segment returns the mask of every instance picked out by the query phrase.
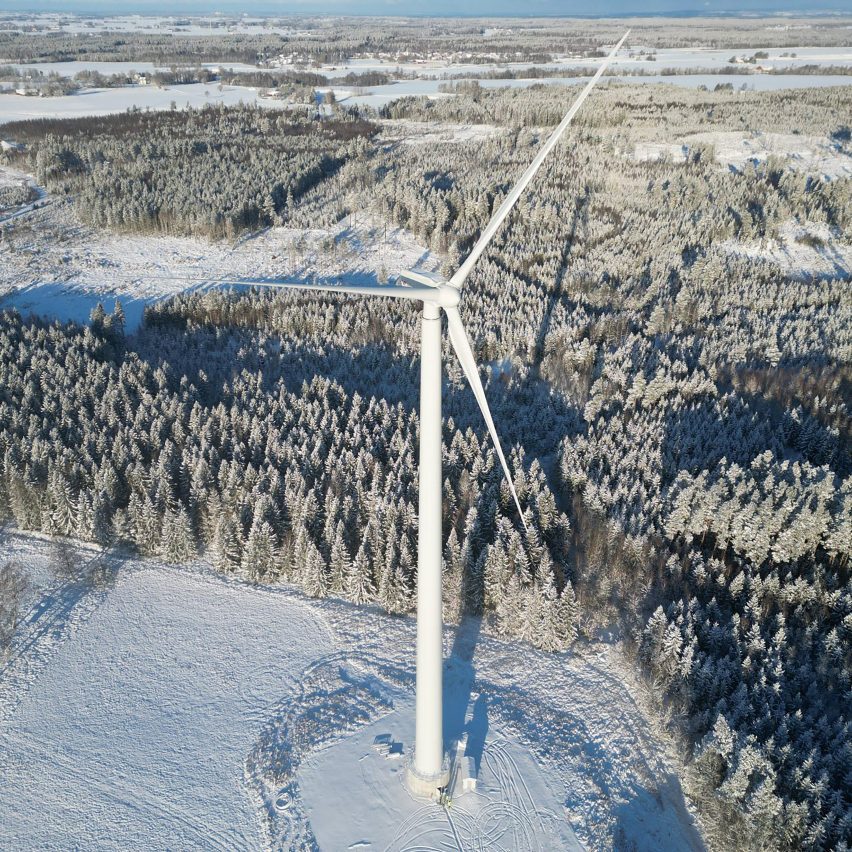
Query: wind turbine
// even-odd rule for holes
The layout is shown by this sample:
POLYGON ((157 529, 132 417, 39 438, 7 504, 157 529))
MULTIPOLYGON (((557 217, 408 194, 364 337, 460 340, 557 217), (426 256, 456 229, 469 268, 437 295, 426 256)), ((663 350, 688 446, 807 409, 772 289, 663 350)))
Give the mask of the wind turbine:
POLYGON ((442 412, 441 311, 446 315, 450 341, 483 415, 522 523, 526 524, 485 395, 472 348, 458 310, 463 284, 478 260, 619 49, 627 37, 628 30, 606 58, 490 220, 469 255, 449 280, 433 273, 415 269, 402 272, 394 285, 312 284, 243 279, 234 284, 407 299, 422 302, 420 403, 416 675, 416 710, 414 758, 407 771, 407 785, 413 794, 430 799, 448 782, 449 769, 445 761, 442 734, 442 412))

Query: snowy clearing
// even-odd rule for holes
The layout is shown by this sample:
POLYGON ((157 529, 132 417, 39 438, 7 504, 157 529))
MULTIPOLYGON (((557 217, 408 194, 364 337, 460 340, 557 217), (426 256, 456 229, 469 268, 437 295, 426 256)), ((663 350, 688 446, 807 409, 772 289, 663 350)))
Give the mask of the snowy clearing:
POLYGON ((414 703, 410 697, 397 709, 335 746, 310 756, 298 774, 301 793, 317 839, 322 849, 347 849, 360 840, 364 847, 405 852, 409 850, 451 848, 514 852, 560 850, 578 852, 582 849, 566 817, 559 796, 527 750, 487 728, 487 719, 477 706, 476 737, 489 735, 486 741, 476 740, 473 754, 479 769, 476 791, 463 793, 458 783, 450 809, 414 800, 404 787, 405 761, 385 758, 372 747, 374 737, 391 731, 396 738, 414 729, 414 703))
POLYGON ((408 145, 417 145, 441 143, 460 143, 485 140, 489 138, 506 132, 504 128, 487 124, 459 124, 440 122, 420 122, 407 119, 384 119, 379 122, 382 129, 382 141, 399 142, 408 145))
MULTIPOLYGON (((464 74, 473 78, 499 71, 522 71, 533 67, 558 72, 566 69, 595 68, 600 58, 565 55, 548 62, 467 63, 447 60, 427 60, 416 62, 401 62, 378 58, 356 58, 340 63, 318 65, 317 72, 329 78, 343 77, 350 73, 381 72, 389 74, 444 78, 464 74)), ((621 71, 658 72, 671 68, 685 73, 695 69, 706 69, 723 73, 730 69, 732 57, 748 58, 753 51, 707 48, 655 48, 634 44, 629 51, 612 59, 612 67, 621 71)), ((9 64, 16 69, 72 77, 81 71, 97 71, 103 75, 152 72, 159 69, 168 70, 169 66, 147 61, 84 61, 25 63, 7 63, 0 59, 0 64, 9 64)), ((767 69, 794 69, 804 65, 815 66, 852 66, 852 50, 834 47, 802 47, 795 50, 772 48, 763 51, 768 55, 760 60, 760 67, 767 69)), ((219 62, 183 63, 189 66, 245 72, 273 68, 292 70, 297 67, 292 63, 281 59, 255 65, 225 60, 219 62)), ((150 26, 129 26, 130 31, 157 33, 171 29, 165 21, 149 18, 150 26)), ((244 28, 244 32, 287 32, 286 28, 267 26, 263 28, 244 28)), ((210 34, 209 30, 197 27, 197 34, 210 34)))
MULTIPOLYGON (((705 848, 684 801, 673 765, 637 704, 617 646, 598 643, 567 654, 549 655, 481 634, 476 620, 445 630, 445 734, 448 744, 463 735, 479 772, 478 791, 455 796, 450 810, 413 801, 399 783, 404 757, 411 751, 414 622, 333 601, 308 601, 282 588, 253 587, 212 575, 207 568, 175 569, 148 562, 118 563, 114 582, 84 592, 72 583, 47 588, 19 630, 17 660, 43 660, 40 666, 13 665, 0 675, 5 721, 0 750, 5 789, 0 805, 0 845, 21 848, 291 848, 297 841, 318 841, 320 848, 429 849, 573 849, 578 841, 597 850, 620 844, 639 850, 705 848), (403 747, 398 763, 380 756, 369 746, 375 733, 390 733, 403 747), (42 619, 54 625, 30 642, 42 619)), ((14 558, 43 572, 52 545, 48 541, 7 531, 0 542, 0 559, 14 558)))
POLYGON ((723 167, 741 169, 749 163, 764 162, 770 155, 784 158, 789 168, 809 174, 818 174, 830 179, 852 176, 852 157, 828 138, 795 134, 764 133, 743 131, 737 132, 712 131, 688 135, 672 143, 642 142, 636 144, 634 155, 638 161, 656 160, 667 157, 676 162, 685 160, 691 147, 699 144, 712 146, 716 161, 723 167))
POLYGON ((386 275, 414 266, 434 270, 440 265, 440 257, 418 243, 413 236, 401 228, 386 227, 364 215, 329 228, 312 229, 277 227, 244 236, 234 242, 211 242, 200 238, 120 234, 95 230, 81 223, 69 203, 46 206, 15 222, 14 251, 9 249, 9 240, 0 243, 0 309, 7 307, 63 320, 87 321, 92 308, 100 301, 110 312, 116 298, 121 298, 130 331, 139 326, 145 304, 184 290, 202 288, 218 281, 260 277, 300 280, 374 282, 386 275))
MULTIPOLYGON (((165 569, 121 570, 116 586, 61 645, 19 702, 0 735, 4 783, 0 822, 0 845, 6 848, 197 848, 216 849, 257 848, 259 827, 254 807, 242 784, 243 762, 267 706, 293 689, 304 666, 331 646, 332 638, 321 618, 300 603, 258 590, 231 587, 165 569)), ((36 610, 26 627, 35 631, 51 609, 36 610)), ((4 556, 21 555, 14 538, 3 543, 4 556)), ((27 654, 40 653, 37 644, 27 654)))
POLYGON ((75 94, 49 97, 22 96, 14 94, 0 94, 0 126, 4 123, 49 117, 54 118, 71 118, 112 114, 124 111, 131 108, 161 110, 171 109, 173 103, 177 109, 202 107, 206 104, 234 105, 244 101, 281 109, 283 105, 280 100, 259 98, 257 89, 213 83, 194 83, 161 87, 137 85, 117 88, 101 88, 85 89, 75 94))
MULTIPOLYGON (((128 75, 134 72, 141 73, 151 73, 158 70, 169 71, 173 66, 167 64, 163 65, 148 61, 133 62, 129 61, 94 61, 77 60, 35 63, 4 63, 19 71, 37 72, 44 75, 57 74, 63 77, 70 78, 81 72, 97 72, 106 76, 122 74, 128 75)), ((182 63, 177 67, 208 68, 212 70, 225 70, 237 72, 255 72, 259 66, 225 60, 220 62, 182 63)))
POLYGON ((778 239, 747 242, 728 241, 722 244, 722 249, 734 254, 738 254, 776 264, 785 272, 802 277, 832 277, 843 278, 852 274, 852 246, 833 229, 821 224, 788 222, 779 229, 778 239))
MULTIPOLYGON (((674 76, 655 74, 651 75, 629 75, 605 78, 600 85, 655 84, 666 84, 689 88, 705 87, 711 90, 718 85, 733 84, 734 88, 746 92, 846 85, 848 78, 830 75, 802 74, 768 75, 762 74, 739 77, 723 74, 687 74, 674 76)), ((450 97, 454 95, 439 90, 447 83, 440 76, 433 79, 406 80, 373 86, 362 92, 354 91, 344 87, 333 87, 337 101, 373 107, 378 109, 396 99, 407 96, 450 97)), ((477 79, 482 88, 492 89, 509 88, 522 88, 541 85, 578 86, 587 84, 591 78, 591 74, 587 77, 543 77, 508 79, 477 79)))

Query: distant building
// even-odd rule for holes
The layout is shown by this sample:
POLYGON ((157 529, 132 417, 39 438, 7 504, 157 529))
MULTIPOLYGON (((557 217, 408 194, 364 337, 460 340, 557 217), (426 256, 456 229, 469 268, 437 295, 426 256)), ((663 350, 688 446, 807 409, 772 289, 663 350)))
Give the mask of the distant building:
POLYGON ((19 152, 24 150, 24 145, 10 140, 1 139, 0 142, 0 150, 7 152, 19 152))
POLYGON ((44 93, 41 87, 37 84, 31 82, 27 82, 17 86, 15 90, 16 94, 23 96, 43 96, 44 93))

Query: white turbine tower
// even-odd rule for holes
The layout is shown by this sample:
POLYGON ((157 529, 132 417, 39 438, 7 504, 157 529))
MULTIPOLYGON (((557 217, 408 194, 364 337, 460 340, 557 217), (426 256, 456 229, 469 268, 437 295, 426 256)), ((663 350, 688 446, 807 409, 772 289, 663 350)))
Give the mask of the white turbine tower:
POLYGON ((408 788, 418 796, 431 798, 447 783, 449 770, 445 760, 442 735, 442 437, 442 411, 441 310, 446 315, 450 341, 479 405, 522 522, 524 518, 484 392, 473 352, 459 313, 461 289, 470 272, 594 86, 627 37, 629 30, 608 55, 491 219, 467 258, 449 280, 432 273, 414 269, 402 272, 394 285, 327 285, 243 279, 234 284, 397 298, 422 302, 418 545, 415 750, 407 775, 408 788))

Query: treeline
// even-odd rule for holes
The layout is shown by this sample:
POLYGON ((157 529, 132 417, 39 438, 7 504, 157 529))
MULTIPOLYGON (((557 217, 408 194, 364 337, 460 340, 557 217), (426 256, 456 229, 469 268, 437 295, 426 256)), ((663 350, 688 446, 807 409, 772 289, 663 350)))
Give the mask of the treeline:
POLYGON ((253 64, 280 53, 285 42, 278 34, 253 35, 236 33, 190 36, 178 33, 155 34, 134 32, 119 33, 90 32, 81 37, 75 33, 51 31, 36 31, 0 30, 0 55, 8 62, 23 63, 94 61, 150 62, 166 66, 173 64, 190 65, 211 62, 231 61, 253 64))
MULTIPOLYGON (((852 66, 812 64, 774 67, 767 69, 750 67, 746 65, 729 65, 718 68, 695 66, 680 66, 656 68, 646 68, 608 67, 603 76, 608 78, 631 77, 665 77, 699 75, 723 75, 744 76, 764 74, 781 75, 808 75, 847 76, 852 75, 852 66)), ((595 70, 587 65, 574 67, 535 66, 518 68, 501 68, 482 72, 470 71, 455 73, 441 79, 458 80, 474 79, 508 80, 589 78, 595 70)), ((449 85, 438 88, 446 92, 463 91, 449 85)))
MULTIPOLYGON (((510 19, 485 21, 387 18, 349 20, 344 28, 336 18, 268 18, 262 34, 225 30, 240 25, 240 19, 189 19, 187 23, 199 24, 210 32, 192 35, 181 31, 177 23, 173 32, 88 32, 83 39, 73 32, 16 27, 13 19, 0 33, 0 56, 14 62, 44 62, 88 59, 103 61, 150 61, 164 65, 232 61, 252 63, 282 56, 310 65, 341 64, 353 59, 378 57, 397 62, 428 60, 437 54, 458 62, 483 64, 519 62, 542 63, 557 57, 598 57, 624 34, 625 25, 619 19, 579 20, 510 19)), ((708 47, 741 50, 801 47, 802 31, 806 26, 808 45, 820 47, 846 47, 848 40, 847 20, 839 16, 798 21, 789 17, 757 20, 729 18, 705 19, 697 26, 693 18, 632 19, 629 43, 654 48, 708 47)))
POLYGON ((350 72, 343 76, 334 78, 307 70, 284 70, 260 68, 254 71, 237 71, 204 66, 173 66, 141 72, 133 71, 105 74, 95 69, 83 69, 70 77, 62 76, 56 72, 45 73, 35 69, 0 66, 0 81, 14 82, 31 89, 34 94, 63 95, 76 93, 82 88, 115 88, 136 84, 142 76, 145 84, 159 86, 220 83, 236 86, 276 89, 283 95, 301 92, 312 95, 314 88, 334 84, 362 87, 388 84, 392 79, 387 73, 375 71, 350 72))
POLYGON ((27 69, 18 69, 12 66, 0 66, 0 81, 13 82, 13 88, 9 89, 4 88, 0 89, 0 95, 23 94, 33 96, 60 96, 72 94, 79 90, 79 84, 70 78, 62 76, 55 72, 46 73, 27 69))
POLYGON ((0 210, 3 210, 20 206, 27 203, 36 197, 36 193, 32 186, 26 185, 8 185, 4 186, 0 186, 0 210))

